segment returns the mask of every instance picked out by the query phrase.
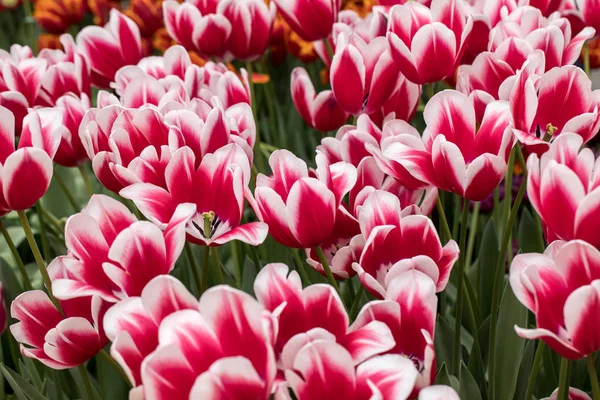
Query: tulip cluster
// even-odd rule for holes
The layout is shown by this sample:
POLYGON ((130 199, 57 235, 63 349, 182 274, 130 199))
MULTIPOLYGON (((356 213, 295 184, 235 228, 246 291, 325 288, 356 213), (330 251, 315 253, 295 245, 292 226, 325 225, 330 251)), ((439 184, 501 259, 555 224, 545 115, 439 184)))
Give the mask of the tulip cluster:
POLYGON ((333 400, 600 399, 600 384, 594 357, 600 350, 600 239, 594 224, 600 216, 600 157, 594 152, 600 127, 600 92, 590 77, 590 42, 600 27, 599 0, 422 0, 418 1, 194 0, 179 1, 37 0, 34 8, 24 0, 25 32, 34 22, 57 40, 53 49, 13 44, 0 52, 0 231, 5 241, 0 256, 12 256, 14 265, 0 262, 0 332, 3 375, 16 397, 26 399, 111 397, 118 391, 132 399, 333 400), (97 25, 82 26, 89 11, 97 25), (51 372, 72 368, 73 375, 51 372))

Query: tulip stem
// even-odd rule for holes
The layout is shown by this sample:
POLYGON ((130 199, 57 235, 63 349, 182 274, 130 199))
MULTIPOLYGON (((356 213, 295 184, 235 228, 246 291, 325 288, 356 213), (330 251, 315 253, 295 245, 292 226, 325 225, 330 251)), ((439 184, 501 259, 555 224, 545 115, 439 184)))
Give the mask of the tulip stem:
POLYGON ((316 252, 325 272, 329 284, 334 287, 336 291, 337 291, 339 295, 340 293, 339 287, 333 275, 329 265, 322 249, 319 245, 313 249, 316 252))
POLYGON ((518 142, 513 148, 510 154, 508 162, 508 167, 505 179, 503 209, 502 220, 505 225, 507 223, 511 207, 512 197, 512 183, 513 173, 516 156, 517 147, 519 147, 518 142))
POLYGON ((539 340, 534 359, 531 372, 528 381, 528 385, 525 400, 531 400, 533 396, 533 393, 538 374, 540 370, 542 365, 543 353, 545 347, 545 343, 541 340, 539 340))
POLYGON ((0 221, 0 230, 11 252, 16 263, 22 278, 23 284, 25 290, 32 290, 32 285, 28 275, 26 271, 25 266, 21 257, 13 241, 1 218, 0 221))
POLYGON ((241 290, 243 285, 243 269, 244 263, 239 258, 239 245, 237 241, 231 241, 231 256, 234 263, 235 268, 235 272, 236 284, 237 288, 241 290))
POLYGON ((90 379, 86 369, 84 365, 82 364, 77 367, 77 368, 81 376, 82 381, 84 389, 81 394, 84 399, 89 400, 93 400, 94 398, 90 379))
POLYGON ((36 211, 38 218, 40 229, 40 234, 42 245, 42 251, 44 259, 47 262, 50 258, 50 250, 48 241, 47 236, 45 220, 42 210, 41 201, 36 202, 36 211))
POLYGON ((223 268, 220 261, 217 248, 212 248, 211 251, 213 259, 213 262, 216 273, 217 280, 218 284, 223 284, 225 283, 222 269, 223 268))
POLYGON ((260 145, 261 141, 257 109, 257 101, 255 87, 253 79, 253 71, 254 71, 252 62, 247 61, 246 64, 246 68, 248 73, 249 79, 249 83, 251 102, 251 107, 256 127, 256 138, 254 147, 259 150, 255 152, 255 161, 257 165, 258 170, 262 172, 266 171, 263 158, 260 152, 260 145))
POLYGON ((55 170, 54 174, 53 175, 59 185, 60 186, 68 201, 73 208, 75 212, 79 212, 80 210, 76 201, 69 189, 67 185, 60 175, 59 176, 58 171, 55 170))
POLYGON ((302 249, 298 249, 298 251, 294 250, 292 250, 293 255, 297 265, 297 269, 304 284, 305 285, 310 285, 311 283, 305 268, 305 262, 303 262, 299 254, 299 252, 303 251, 302 249))
POLYGON ((87 192, 90 198, 93 196, 94 192, 89 176, 86 169, 84 165, 82 165, 78 167, 78 168, 82 177, 82 178, 87 192))
POLYGON ((452 236, 448 222, 445 213, 444 209, 439 196, 436 202, 436 208, 438 212, 440 221, 440 226, 442 233, 445 237, 442 241, 447 242, 452 238, 452 236))
POLYGON ((200 287, 201 293, 201 294, 205 292, 206 291, 208 286, 209 268, 210 250, 210 246, 207 245, 204 250, 203 258, 202 271, 202 278, 200 287))
POLYGON ((584 70, 587 75, 590 76, 590 66, 589 47, 589 43, 590 42, 586 41, 583 46, 583 58, 584 70))
POLYGON ((131 388, 132 385, 129 378, 122 368, 112 356, 107 353, 104 349, 101 349, 99 353, 100 356, 126 381, 131 388))
POLYGON ((191 270, 197 290, 199 293, 202 289, 200 274, 197 263, 192 250, 190 243, 186 241, 185 245, 184 247, 189 266, 191 270))
MULTIPOLYGON (((335 52, 334 51, 332 47, 330 42, 329 42, 328 38, 323 39, 323 40, 326 51, 329 58, 329 65, 330 65, 334 57, 335 52)), ((333 36, 332 39, 333 41, 333 36)))
POLYGON ((23 0, 23 7, 25 11, 25 25, 29 27, 28 37, 33 54, 35 55, 37 51, 36 47, 37 47, 35 31, 35 26, 36 22, 34 18, 32 9, 31 0, 23 0))
MULTIPOLYGON (((363 295, 364 290, 364 286, 361 283, 356 294, 353 302, 350 309, 350 313, 349 315, 351 322, 355 319, 357 315, 359 310, 359 306, 363 295)), ((352 281, 348 281, 349 283, 352 281)))
POLYGON ((477 235, 478 229, 478 222, 480 210, 480 202, 476 202, 472 213, 471 230, 469 236, 467 247, 466 258, 466 265, 468 269, 471 265, 472 256, 474 248, 475 239, 477 235))
POLYGON ((426 84, 427 90, 427 103, 435 94, 435 83, 431 83, 427 85, 426 84))
POLYGON ((594 355, 590 354, 587 358, 587 367, 590 380, 592 389, 593 400, 600 400, 600 387, 594 361, 594 355))
POLYGON ((49 296, 52 302, 54 303, 58 310, 62 312, 61 306, 55 297, 52 291, 52 284, 44 261, 37 244, 27 217, 25 211, 17 211, 19 219, 25 233, 28 242, 33 254, 39 270, 45 285, 48 291, 49 296))
POLYGON ((460 335, 462 328, 462 317, 464 297, 464 276, 466 257, 466 251, 465 253, 468 220, 469 212, 469 200, 465 198, 463 202, 460 236, 460 250, 457 276, 458 274, 457 297, 456 304, 454 341, 453 346, 453 373, 457 376, 459 376, 459 371, 461 358, 460 351, 460 335))
POLYGON ((559 381, 559 389, 558 393, 557 400, 568 400, 569 396, 569 384, 570 376, 571 364, 569 360, 563 357, 561 360, 560 372, 559 381))
POLYGON ((517 195, 514 202, 508 219, 504 224, 501 246, 496 266, 495 266, 492 297, 490 329, 489 354, 489 387, 489 398, 493 400, 492 392, 494 391, 493 386, 495 370, 495 347, 496 329, 498 317, 498 308, 504 285, 504 270, 505 259, 512 232, 512 227, 514 223, 521 203, 525 193, 527 178, 525 174, 517 195))

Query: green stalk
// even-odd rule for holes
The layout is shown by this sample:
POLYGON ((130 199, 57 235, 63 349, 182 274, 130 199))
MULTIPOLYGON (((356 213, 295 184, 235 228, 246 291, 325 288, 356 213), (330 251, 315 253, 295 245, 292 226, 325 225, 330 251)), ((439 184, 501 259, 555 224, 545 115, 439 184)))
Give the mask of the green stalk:
POLYGON ((248 73, 249 79, 249 83, 253 115, 255 120, 256 130, 256 134, 255 147, 258 151, 255 152, 255 159, 257 166, 258 170, 262 172, 266 171, 264 161, 260 152, 260 145, 261 141, 260 137, 260 133, 257 109, 257 100, 255 91, 255 87, 252 76, 254 71, 252 62, 246 62, 246 68, 248 73))
POLYGON ((81 393, 83 398, 87 400, 93 400, 94 398, 90 379, 86 369, 84 365, 82 364, 77 367, 78 370, 81 376, 82 382, 84 387, 84 391, 81 393))
POLYGON ((502 220, 505 224, 510 213, 512 198, 512 183, 513 173, 517 149, 519 146, 518 142, 513 148, 510 154, 508 164, 508 168, 505 180, 505 192, 503 204, 503 211, 502 220))
POLYGON ((25 23, 28 28, 28 39, 34 56, 37 52, 37 47, 35 30, 35 26, 36 22, 33 16, 33 12, 31 2, 31 0, 24 0, 23 5, 25 12, 25 23))
POLYGON ((528 386, 527 388, 525 400, 531 400, 533 396, 533 393, 538 374, 541 368, 542 364, 543 352, 545 347, 545 343, 541 340, 540 340, 537 347, 532 367, 528 381, 528 386))
POLYGON ((353 321, 356 317, 358 313, 358 309, 360 304, 360 301, 363 295, 364 290, 364 286, 361 283, 357 293, 356 294, 353 303, 352 303, 349 316, 350 316, 350 320, 353 321))
POLYGON ((103 349, 98 354, 126 381, 131 388, 131 383, 129 378, 127 375, 118 363, 103 349))
POLYGON ((200 292, 202 291, 202 286, 199 269, 190 244, 187 240, 184 247, 189 266, 191 270, 197 290, 200 292))
POLYGON ((26 271, 25 266, 19 253, 14 243, 1 218, 0 219, 0 230, 11 252, 16 263, 22 278, 23 283, 25 290, 32 290, 32 285, 28 275, 26 271))
POLYGON ((243 262, 240 261, 239 256, 238 241, 231 241, 231 254, 234 264, 235 268, 235 272, 236 284, 238 289, 242 289, 243 283, 243 262))
POLYGON ((593 400, 600 400, 600 387, 594 361, 594 357, 591 353, 587 358, 587 367, 591 385, 592 389, 593 400))
POLYGON ((223 268, 220 261, 217 248, 213 248, 211 251, 213 259, 214 268, 216 273, 217 281, 220 285, 225 283, 222 269, 223 268))
POLYGON ((42 243, 42 250, 44 258, 46 261, 50 260, 50 249, 48 241, 45 223, 45 219, 42 210, 41 201, 36 202, 36 213, 38 217, 40 228, 40 235, 42 243))
POLYGON ((436 208, 438 212, 440 220, 440 225, 441 233, 446 237, 442 238, 442 239, 445 244, 448 241, 452 238, 452 236, 447 219, 445 213, 444 209, 439 196, 438 197, 436 204, 436 208))
POLYGON ((589 47, 589 43, 587 40, 584 44, 583 49, 583 56, 584 70, 587 75, 590 76, 590 66, 589 47))
POLYGON ((202 268, 202 278, 200 287, 201 289, 201 293, 203 293, 207 290, 208 286, 209 266, 210 247, 207 245, 204 250, 202 268))
POLYGON ((40 273, 48 292, 50 299, 54 303, 58 310, 62 312, 62 310, 58 301, 54 296, 52 290, 52 285, 51 280, 47 271, 46 266, 35 239, 25 211, 18 211, 18 216, 25 233, 28 242, 33 254, 40 273))
POLYGON ((321 264, 323 267, 328 281, 331 286, 333 286, 340 296, 341 296, 339 289, 339 287, 332 273, 329 265, 326 259, 323 251, 321 247, 319 246, 318 246, 314 248, 314 250, 317 254, 321 264))
POLYGON ((478 230, 478 223, 480 208, 480 202, 476 202, 472 215, 472 219, 471 226, 472 228, 470 232, 467 246, 466 261, 466 268, 470 267, 471 263, 474 246, 475 240, 478 230))
POLYGON ((327 54, 332 62, 334 55, 335 54, 330 42, 329 41, 327 38, 323 40, 327 54))
POLYGON ((571 364, 569 360, 563 357, 561 360, 560 374, 559 379, 559 390, 557 400, 568 400, 569 384, 570 376, 571 364))
POLYGON ((89 197, 93 196, 94 192, 89 176, 86 169, 84 165, 82 165, 78 167, 79 170, 85 186, 87 193, 89 197))
POLYGON ((469 212, 469 200, 464 198, 462 209, 462 214, 460 236, 460 252, 457 275, 458 274, 457 298, 456 302, 455 325, 455 333, 453 345, 453 373, 457 376, 459 376, 459 371, 461 358, 460 349, 460 336, 462 325, 462 316, 464 296, 464 276, 466 257, 465 251, 466 245, 467 228, 469 212))
POLYGON ((292 250, 293 255, 296 262, 298 272, 305 286, 306 285, 310 285, 311 283, 305 268, 305 263, 301 258, 299 254, 299 252, 303 251, 302 249, 298 249, 298 251, 294 250, 292 250))

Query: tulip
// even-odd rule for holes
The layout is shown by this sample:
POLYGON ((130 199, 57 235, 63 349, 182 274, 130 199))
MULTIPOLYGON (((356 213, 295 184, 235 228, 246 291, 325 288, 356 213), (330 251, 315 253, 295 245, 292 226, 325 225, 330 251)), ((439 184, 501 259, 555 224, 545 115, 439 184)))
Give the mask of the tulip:
POLYGON ((186 230, 189 240, 198 244, 210 246, 219 246, 233 240, 239 240, 257 247, 266 239, 268 228, 264 222, 253 222, 240 225, 244 207, 244 194, 249 192, 248 185, 250 178, 250 165, 246 153, 237 144, 230 144, 220 148, 213 153, 207 154, 197 163, 195 154, 189 147, 185 146, 176 151, 165 168, 166 189, 149 183, 140 183, 129 186, 120 192, 121 196, 133 200, 137 207, 146 217, 160 226, 164 226, 173 216, 179 205, 191 203, 196 204, 196 211, 188 223, 186 230))
MULTIPOLYGON (((303 289, 298 273, 290 270, 285 264, 267 264, 258 274, 254 283, 254 291, 258 300, 268 311, 275 312, 286 304, 279 314, 279 329, 275 346, 276 355, 280 353, 299 334, 308 334, 313 328, 319 328, 348 351, 353 365, 357 365, 373 356, 387 351, 395 346, 389 328, 381 322, 373 322, 357 329, 353 326, 349 326, 349 318, 344 308, 342 300, 330 285, 316 284, 303 289)), ((280 356, 285 357, 285 353, 280 356)))
POLYGON ((231 24, 232 29, 227 42, 227 53, 231 54, 233 58, 246 61, 254 60, 263 55, 268 46, 276 11, 274 2, 267 6, 263 0, 221 0, 218 5, 216 13, 221 14, 227 18, 231 24))
POLYGON ((502 180, 507 168, 506 162, 513 142, 510 124, 510 114, 508 102, 502 101, 495 101, 488 104, 481 124, 478 131, 474 106, 464 94, 451 90, 446 90, 437 94, 427 103, 424 113, 424 117, 427 127, 421 140, 419 133, 407 124, 397 124, 399 134, 382 139, 379 147, 367 144, 367 149, 372 152, 382 170, 399 180, 402 184, 410 188, 420 188, 426 182, 441 189, 453 192, 474 201, 480 201, 486 198, 502 180))
POLYGON ((268 399, 276 375, 276 361, 272 345, 277 327, 277 319, 248 294, 226 286, 217 286, 206 291, 202 296, 196 309, 176 311, 160 322, 158 348, 144 360, 141 370, 144 397, 156 399, 211 398, 224 398, 228 396, 242 399, 268 399))
POLYGON ((342 33, 337 38, 335 54, 331 64, 330 75, 332 90, 337 101, 346 112, 355 115, 374 112, 381 108, 390 98, 397 86, 389 83, 399 81, 400 74, 399 70, 386 47, 386 39, 382 37, 376 37, 366 43, 356 32, 349 35, 342 33))
POLYGON ((112 356, 122 367, 134 388, 138 387, 142 384, 141 369, 143 360, 155 350, 159 342, 159 326, 165 318, 177 311, 187 309, 197 309, 198 301, 185 287, 180 281, 170 275, 159 275, 146 284, 139 297, 131 297, 120 301, 108 310, 104 317, 103 324, 107 337, 112 343, 110 351, 112 356))
POLYGON ((224 15, 215 13, 216 10, 210 13, 201 11, 189 1, 179 5, 177 1, 171 0, 166 0, 163 4, 163 10, 165 18, 165 25, 170 36, 176 41, 188 50, 196 50, 201 54, 207 57, 216 57, 223 58, 227 49, 227 42, 232 31, 232 24, 224 15))
POLYGON ((276 241, 289 247, 300 248, 312 248, 321 245, 331 234, 335 225, 337 211, 345 194, 353 187, 356 180, 356 168, 343 162, 328 166, 324 155, 317 155, 317 178, 309 177, 306 163, 286 150, 279 150, 272 153, 269 162, 274 176, 258 175, 255 189, 256 204, 254 208, 260 219, 268 224, 270 233, 276 241))
POLYGON ((81 165, 88 161, 88 157, 79 135, 79 128, 85 114, 90 107, 89 98, 84 94, 81 100, 75 96, 69 95, 65 95, 57 100, 55 110, 60 111, 62 115, 62 125, 60 128, 62 135, 60 145, 55 155, 54 160, 57 164, 68 167, 73 167, 81 165))
POLYGON ((563 357, 574 360, 596 352, 600 348, 599 331, 599 321, 597 315, 597 306, 600 299, 600 252, 589 244, 580 240, 567 242, 557 241, 552 243, 543 254, 530 253, 515 256, 510 269, 510 285, 518 300, 536 315, 536 328, 532 329, 515 327, 517 334, 525 339, 541 339, 563 357))
MULTIPOLYGON (((336 342, 334 337, 317 328, 310 331, 304 335, 300 334, 294 337, 284 349, 282 360, 285 371, 285 376, 288 383, 298 400, 305 400, 321 398, 332 398, 366 400, 374 398, 389 399, 407 399, 413 390, 418 374, 417 370, 411 360, 399 355, 376 356, 354 367, 350 353, 346 349, 336 342)), ((283 399, 292 399, 288 395, 283 399)))
POLYGON ((9 110, 0 106, 0 185, 2 189, 0 196, 0 215, 4 215, 11 211, 21 211, 30 208, 44 195, 50 184, 53 173, 53 165, 52 160, 57 151, 61 139, 60 132, 61 120, 60 116, 55 110, 45 109, 31 112, 23 121, 23 128, 17 149, 15 149, 15 115, 9 110))
POLYGON ((341 0, 331 0, 324 2, 315 2, 299 0, 275 0, 279 12, 290 26, 304 40, 311 42, 327 38, 331 33, 333 24, 338 21, 338 14, 341 8, 341 0))
POLYGON ((52 286, 54 295, 61 300, 92 296, 98 296, 108 302, 116 302, 120 299, 132 296, 139 296, 147 283, 158 275, 168 274, 173 268, 185 242, 185 226, 195 209, 192 204, 180 205, 163 231, 149 221, 138 221, 122 203, 103 195, 93 195, 86 207, 80 212, 70 217, 65 226, 65 239, 68 255, 58 257, 48 267, 49 271, 55 271, 52 286))
POLYGON ((452 387, 444 385, 432 385, 421 390, 419 394, 418 400, 459 400, 460 398, 456 392, 452 387))
POLYGON ((432 339, 434 332, 437 304, 437 298, 435 294, 435 284, 430 277, 420 271, 412 269, 399 274, 389 283, 385 297, 383 301, 375 301, 367 303, 359 313, 353 325, 357 329, 365 326, 373 321, 379 321, 384 323, 391 329, 396 345, 385 354, 398 354, 409 358, 415 365, 419 371, 413 392, 409 398, 414 398, 421 389, 428 386, 433 382, 436 373, 435 362, 435 353, 432 339))
POLYGON ((572 133, 565 133, 560 136, 550 145, 549 150, 540 157, 536 154, 532 154, 527 161, 527 165, 529 173, 528 178, 527 193, 532 204, 540 216, 545 226, 549 242, 559 238, 563 240, 581 239, 595 246, 600 246, 600 239, 596 233, 595 219, 600 215, 598 192, 597 163, 591 149, 582 148, 583 142, 580 136, 572 133))
MULTIPOLYGON (((26 103, 30 108, 35 104, 41 89, 42 81, 48 65, 47 61, 39 58, 23 57, 16 53, 16 48, 10 56, 7 52, 0 57, 1 74, 0 79, 0 91, 5 92, 19 92, 25 97, 26 103)), ((24 51, 31 51, 27 49, 24 51)))
POLYGON ((39 0, 35 2, 34 17, 40 26, 45 30, 51 33, 60 34, 66 32, 70 26, 78 24, 82 19, 87 8, 84 0, 39 0))
POLYGON ((10 309, 11 317, 20 321, 10 326, 11 333, 20 345, 21 354, 26 357, 36 359, 50 368, 60 370, 74 367, 82 364, 92 358, 103 348, 107 341, 102 328, 102 318, 107 308, 105 303, 97 296, 78 299, 75 304, 67 302, 63 304, 64 316, 58 311, 45 292, 38 290, 32 290, 21 294, 13 302, 10 309))
POLYGON ((430 9, 416 2, 410 2, 392 7, 389 16, 389 30, 387 38, 392 59, 397 63, 402 73, 412 82, 420 84, 431 83, 441 80, 453 74, 457 63, 461 57, 465 43, 470 34, 473 23, 472 18, 467 16, 462 4, 455 0, 433 0, 430 9))
MULTIPOLYGON (((569 387, 568 394, 568 399, 571 400, 592 400, 592 398, 586 393, 578 389, 571 387, 569 387)), ((541 400, 558 400, 558 395, 559 391, 558 387, 552 394, 551 396, 541 400)))
POLYGON ((529 6, 523 6, 515 9, 492 29, 489 36, 489 50, 493 51, 509 37, 519 37, 529 43, 533 49, 541 49, 545 54, 545 72, 553 68, 572 64, 578 59, 584 42, 595 35, 595 30, 589 26, 572 38, 572 26, 567 18, 545 18, 539 9, 529 6))
POLYGON ((576 0, 576 3, 586 26, 594 28, 596 32, 600 32, 600 1, 596 0, 576 0))
POLYGON ((139 28, 132 20, 115 9, 111 9, 109 22, 105 27, 89 26, 80 31, 76 38, 78 51, 85 55, 89 61, 92 72, 92 81, 97 87, 107 88, 114 79, 117 71, 122 67, 128 65, 135 65, 143 56, 143 52, 139 28))
POLYGON ((291 92, 293 101, 296 108, 306 123, 313 128, 324 132, 340 128, 348 119, 349 115, 339 104, 335 98, 331 90, 326 90, 321 92, 317 95, 313 85, 309 76, 305 69, 301 67, 297 67, 292 71, 291 82, 291 92))
POLYGON ((546 151, 548 145, 542 140, 546 134, 550 137, 559 135, 565 132, 572 132, 581 136, 584 142, 591 140, 598 132, 600 128, 600 116, 598 112, 600 90, 592 91, 592 83, 583 70, 572 65, 553 69, 542 75, 538 80, 537 76, 528 74, 527 68, 519 74, 509 94, 509 100, 515 128, 514 133, 520 141, 527 145, 534 145, 546 151), (537 136, 538 129, 542 137, 537 136), (558 103, 557 98, 562 100, 558 103))
POLYGON ((129 4, 129 8, 123 12, 124 14, 133 20, 139 26, 141 37, 151 39, 158 30, 164 26, 162 0, 132 0, 129 4))

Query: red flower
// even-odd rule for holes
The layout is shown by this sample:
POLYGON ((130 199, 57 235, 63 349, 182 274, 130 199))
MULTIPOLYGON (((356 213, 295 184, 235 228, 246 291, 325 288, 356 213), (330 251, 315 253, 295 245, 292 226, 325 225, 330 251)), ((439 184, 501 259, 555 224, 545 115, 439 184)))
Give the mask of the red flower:
POLYGON ((562 356, 574 360, 593 353, 600 349, 600 321, 597 310, 600 299, 600 251, 581 240, 567 242, 557 241, 550 245, 544 254, 524 254, 516 256, 510 268, 510 283, 513 291, 518 299, 522 303, 536 315, 537 328, 531 329, 516 327, 517 334, 523 338, 544 340, 551 348, 562 356))
POLYGON ((317 2, 302 0, 275 0, 278 10, 285 20, 300 37, 307 41, 315 41, 327 38, 331 33, 333 25, 338 21, 338 14, 341 8, 341 0, 330 0, 317 2))

